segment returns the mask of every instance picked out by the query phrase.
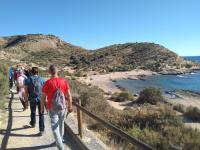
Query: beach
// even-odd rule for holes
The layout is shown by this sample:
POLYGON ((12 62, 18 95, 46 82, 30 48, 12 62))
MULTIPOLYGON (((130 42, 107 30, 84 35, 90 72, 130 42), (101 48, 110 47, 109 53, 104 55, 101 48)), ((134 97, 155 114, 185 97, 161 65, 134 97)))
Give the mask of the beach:
POLYGON ((177 97, 172 98, 169 96, 165 96, 166 101, 173 104, 174 105, 180 104, 186 107, 193 106, 191 107, 196 107, 200 109, 200 94, 195 93, 190 91, 184 91, 180 90, 175 92, 176 96, 177 97))
POLYGON ((87 77, 79 77, 78 80, 83 83, 88 85, 95 86, 99 87, 101 89, 106 93, 113 93, 122 91, 113 83, 116 82, 118 80, 127 79, 134 80, 138 80, 147 76, 151 76, 156 74, 156 73, 149 70, 135 69, 135 70, 123 72, 116 72, 105 74, 89 74, 89 72, 87 77))

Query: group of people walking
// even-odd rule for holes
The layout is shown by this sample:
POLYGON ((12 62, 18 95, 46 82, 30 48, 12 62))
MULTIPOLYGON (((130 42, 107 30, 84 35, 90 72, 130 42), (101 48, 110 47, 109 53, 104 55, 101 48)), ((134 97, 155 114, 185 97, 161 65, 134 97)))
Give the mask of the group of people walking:
POLYGON ((39 117, 39 135, 42 136, 45 130, 44 115, 44 109, 46 108, 51 120, 51 125, 58 149, 63 150, 64 148, 63 142, 64 130, 64 121, 66 114, 72 112, 72 99, 69 86, 67 80, 58 76, 58 68, 54 65, 49 66, 49 73, 51 77, 46 81, 41 77, 39 75, 39 71, 38 67, 33 67, 30 69, 26 69, 22 67, 17 66, 16 68, 12 67, 10 69, 9 74, 10 88, 12 88, 15 83, 17 91, 20 100, 23 106, 24 112, 30 104, 31 115, 30 120, 30 126, 34 128, 36 123, 36 110, 38 107, 39 117))

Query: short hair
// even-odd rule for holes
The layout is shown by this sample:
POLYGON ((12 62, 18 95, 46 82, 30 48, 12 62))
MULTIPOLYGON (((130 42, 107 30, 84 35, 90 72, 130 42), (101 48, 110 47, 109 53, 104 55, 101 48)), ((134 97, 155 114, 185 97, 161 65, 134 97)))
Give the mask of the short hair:
POLYGON ((20 69, 19 68, 19 73, 22 74, 24 73, 24 70, 20 69))
POLYGON ((32 67, 32 70, 31 71, 33 75, 38 75, 39 71, 38 67, 32 67))
POLYGON ((57 65, 50 65, 49 70, 49 71, 51 75, 55 75, 58 71, 57 67, 55 66, 57 65))

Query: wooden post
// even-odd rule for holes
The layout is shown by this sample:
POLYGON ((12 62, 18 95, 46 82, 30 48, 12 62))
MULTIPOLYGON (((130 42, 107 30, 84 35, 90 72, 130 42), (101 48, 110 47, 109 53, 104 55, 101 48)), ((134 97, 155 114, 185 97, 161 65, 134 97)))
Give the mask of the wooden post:
MULTIPOLYGON (((77 114, 78 126, 78 130, 81 140, 83 136, 82 133, 82 114, 81 110, 77 107, 77 114)), ((78 104, 81 105, 81 101, 82 100, 78 99, 78 104)))

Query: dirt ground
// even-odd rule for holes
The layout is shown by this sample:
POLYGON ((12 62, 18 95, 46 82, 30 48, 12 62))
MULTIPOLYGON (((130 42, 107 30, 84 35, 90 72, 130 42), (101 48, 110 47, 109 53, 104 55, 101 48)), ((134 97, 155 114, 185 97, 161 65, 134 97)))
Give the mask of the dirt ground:
MULTIPOLYGON (((36 127, 32 129, 29 125, 30 119, 30 109, 29 109, 25 111, 22 110, 22 106, 18 98, 18 95, 15 94, 12 100, 8 98, 8 103, 7 101, 8 106, 4 115, 5 120, 1 122, 0 131, 0 149, 5 150, 3 149, 12 150, 33 150, 40 149, 57 150, 57 148, 55 144, 55 139, 54 139, 50 124, 50 119, 48 115, 46 113, 45 118, 45 132, 43 136, 39 136, 38 117, 37 115, 37 120, 36 127)), ((72 149, 76 149, 75 146, 76 144, 71 141, 69 137, 65 134, 65 149, 67 150, 72 149)), ((1 111, 1 117, 3 113, 1 111)))

